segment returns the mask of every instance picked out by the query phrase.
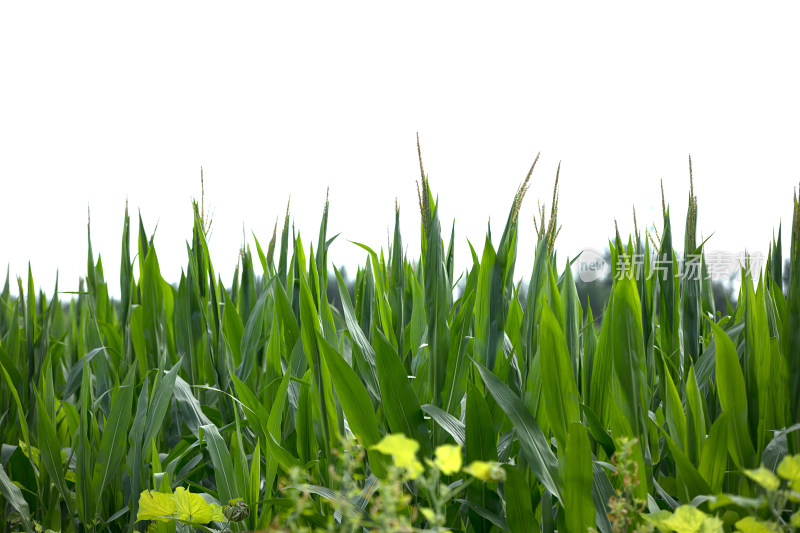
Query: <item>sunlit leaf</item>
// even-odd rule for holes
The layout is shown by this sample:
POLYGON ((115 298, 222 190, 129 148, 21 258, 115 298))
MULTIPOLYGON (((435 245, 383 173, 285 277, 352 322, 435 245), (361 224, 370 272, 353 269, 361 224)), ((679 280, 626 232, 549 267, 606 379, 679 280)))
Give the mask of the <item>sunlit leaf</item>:
POLYGON ((800 491, 800 454, 784 457, 780 464, 778 465, 777 474, 782 478, 789 481, 790 485, 794 491, 800 491))
POLYGON ((204 524, 214 520, 215 512, 216 508, 218 517, 222 514, 221 506, 208 503, 200 494, 191 493, 183 487, 178 487, 172 497, 175 505, 176 517, 182 520, 195 523, 204 524))
POLYGON ((760 486, 769 491, 774 491, 778 489, 780 485, 780 479, 773 473, 762 466, 757 469, 749 470, 751 469, 745 470, 745 474, 751 479, 760 485, 760 486))
POLYGON ((137 517, 137 521, 148 520, 154 520, 167 522, 174 518, 176 510, 176 503, 173 499, 171 494, 151 491, 144 491, 140 494, 139 503, 139 507, 137 517))

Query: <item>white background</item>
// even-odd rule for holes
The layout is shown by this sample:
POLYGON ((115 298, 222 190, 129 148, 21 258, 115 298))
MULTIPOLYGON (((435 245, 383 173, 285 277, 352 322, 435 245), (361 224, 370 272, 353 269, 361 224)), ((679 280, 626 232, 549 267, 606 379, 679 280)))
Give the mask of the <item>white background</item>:
POLYGON ((708 249, 766 252, 771 234, 782 220, 788 249, 792 190, 800 177, 800 109, 798 4, 626 3, 593 2, 538 6, 433 2, 319 4, 311 3, 71 3, 3 3, 0 7, 0 266, 24 276, 31 260, 35 281, 50 293, 58 268, 61 290, 74 290, 86 267, 86 211, 91 208, 94 255, 101 254, 112 293, 118 292, 120 239, 125 202, 142 213, 148 232, 158 223, 156 246, 164 276, 173 283, 179 278, 191 232, 191 198, 200 196, 200 166, 205 169, 206 203, 215 209, 211 245, 215 268, 229 284, 244 231, 252 246, 251 230, 266 247, 276 217, 281 225, 289 195, 297 227, 307 244, 315 243, 326 189, 330 185, 329 235, 341 232, 328 257, 351 272, 366 254, 346 240, 384 246, 398 198, 409 257, 419 255, 419 220, 415 183, 419 176, 414 133, 420 132, 425 169, 439 198, 444 229, 456 220, 457 270, 463 269, 469 256, 467 238, 481 251, 489 217, 497 241, 515 191, 538 151, 542 153, 521 216, 518 275, 529 276, 535 238, 532 219, 538 198, 549 206, 556 166, 562 160, 558 251, 562 260, 586 247, 602 248, 613 234, 615 216, 624 235, 633 230, 631 207, 636 206, 640 228, 661 218, 659 179, 663 178, 678 244, 682 239, 688 192, 687 154, 692 153, 701 235, 714 234, 708 249))

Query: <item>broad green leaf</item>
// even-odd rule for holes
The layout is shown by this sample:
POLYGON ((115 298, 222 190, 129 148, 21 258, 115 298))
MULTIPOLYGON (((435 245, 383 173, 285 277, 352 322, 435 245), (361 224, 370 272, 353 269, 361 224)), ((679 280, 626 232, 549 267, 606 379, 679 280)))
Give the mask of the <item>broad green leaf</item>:
POLYGON ((594 528, 596 511, 592 496, 593 478, 591 449, 588 435, 583 425, 578 422, 574 422, 569 425, 563 460, 559 464, 559 471, 562 481, 566 527, 568 531, 586 531, 590 528, 594 528))
POLYGON ((781 529, 778 525, 770 521, 762 521, 752 516, 748 516, 736 522, 737 531, 741 531, 743 533, 780 533, 781 529))
POLYGON ((215 514, 219 517, 219 512, 215 513, 215 509, 220 506, 208 503, 200 494, 191 493, 183 487, 178 487, 172 496, 175 506, 175 512, 176 518, 190 522, 200 524, 205 524, 214 520, 215 514))
POLYGON ((644 370, 644 347, 642 335, 641 306, 635 282, 626 277, 615 283, 612 299, 610 304, 611 326, 611 347, 615 374, 619 382, 620 406, 634 433, 631 437, 639 437, 646 448, 645 413, 645 396, 646 374, 644 370))
POLYGON ((246 382, 255 365, 256 359, 256 353, 261 343, 262 332, 266 319, 268 297, 271 293, 270 288, 275 279, 273 276, 265 285, 249 317, 241 338, 241 365, 236 369, 237 377, 246 382))
POLYGON ((521 399, 515 395, 500 379, 480 364, 474 362, 488 390, 512 422, 528 462, 535 476, 559 501, 563 502, 557 467, 557 461, 538 425, 535 420, 525 407, 521 399))
POLYGON ((539 338, 539 355, 541 359, 541 372, 548 377, 542 381, 546 411, 554 434, 560 449, 566 448, 568 426, 575 422, 580 422, 580 414, 579 401, 573 370, 567 345, 559 323, 549 307, 545 305, 542 310, 539 338))
POLYGON ((430 403, 441 406, 441 394, 444 387, 447 366, 449 333, 447 321, 452 298, 452 292, 446 269, 441 238, 438 204, 435 204, 426 236, 424 271, 424 281, 426 313, 428 327, 427 332, 428 354, 428 389, 431 396, 430 403))
POLYGON ((405 372, 405 368, 394 350, 384 336, 379 331, 374 330, 374 344, 378 374, 384 411, 389 427, 393 433, 401 433, 412 437, 420 443, 423 455, 428 456, 430 446, 427 428, 419 402, 405 372))
POLYGON ((694 365, 689 370, 686 385, 686 420, 688 448, 688 453, 691 460, 695 462, 699 461, 706 438, 706 419, 704 402, 697 383, 694 371, 694 365))
POLYGON ((466 439, 466 429, 464 423, 457 419, 452 415, 437 407, 431 404, 421 405, 421 409, 428 415, 453 438, 455 442, 463 446, 466 439))
POLYGON ((99 498, 117 471, 125 454, 128 427, 130 423, 134 392, 134 377, 136 369, 132 365, 124 382, 118 389, 111 406, 111 411, 105 425, 94 469, 93 476, 94 494, 99 498))
POLYGON ((46 470, 66 505, 69 513, 75 513, 70 492, 66 484, 62 460, 60 443, 54 427, 41 396, 34 388, 37 404, 37 434, 41 460, 46 470))
POLYGON ((0 493, 3 497, 19 514, 26 532, 33 533, 33 525, 31 520, 29 508, 28 504, 23 497, 20 488, 11 481, 4 469, 2 464, 0 464, 0 493))
POLYGON ((792 490, 800 492, 800 454, 796 455, 784 457, 780 464, 778 466, 777 473, 782 479, 787 480, 792 488, 792 490))
POLYGON ((496 254, 488 235, 485 241, 483 255, 481 259, 474 313, 475 321, 475 347, 474 356, 477 361, 491 370, 494 370, 498 352, 502 355, 503 328, 504 324, 502 293, 502 274, 499 267, 495 269, 496 254))
POLYGON ((664 362, 664 367, 662 375, 665 382, 666 398, 666 418, 673 441, 678 445, 683 452, 689 455, 686 419, 680 397, 673 381, 671 373, 664 362))
POLYGON ((535 515, 532 507, 531 492, 527 482, 523 473, 510 465, 504 465, 506 476, 506 481, 504 485, 504 496, 506 507, 506 518, 509 529, 512 533, 526 533, 530 531, 538 531, 540 526, 535 521, 535 515))
POLYGON ((681 533, 724 533, 723 524, 721 520, 714 516, 709 516, 698 509, 690 505, 682 505, 672 513, 665 511, 661 511, 651 514, 642 514, 643 518, 663 531, 681 533))
POLYGON ((334 271, 336 275, 339 294, 348 331, 352 340, 358 347, 366 361, 369 371, 363 377, 368 387, 375 398, 379 400, 380 396, 374 350, 366 337, 359 324, 352 306, 347 288, 341 274, 334 267, 334 271))
POLYGON ((200 438, 205 440, 212 462, 214 468, 215 478, 220 500, 227 501, 244 495, 239 494, 236 485, 232 459, 229 451, 216 426, 212 425, 201 426, 200 438))
POLYGON ((745 475, 754 481, 763 488, 768 491, 774 491, 778 489, 780 485, 780 479, 772 472, 762 466, 757 469, 748 469, 744 471, 745 475))
POLYGON ((747 397, 745 383, 736 350, 730 338, 717 324, 709 321, 714 333, 714 339, 716 346, 716 380, 720 402, 723 412, 731 413, 729 421, 730 429, 728 436, 729 449, 732 458, 740 470, 753 466, 755 458, 755 451, 751 442, 747 425, 747 397))
MULTIPOLYGON (((344 360, 332 346, 317 332, 317 338, 321 354, 326 360, 333 380, 336 393, 353 434, 368 448, 376 444, 380 439, 377 419, 368 394, 357 374, 344 360)), ((386 473, 381 457, 369 452, 371 469, 377 477, 384 478, 386 473)))
MULTIPOLYGON (((480 479, 486 479, 475 473, 475 465, 479 464, 485 467, 482 471, 488 472, 488 463, 494 464, 498 462, 497 445, 497 438, 492 423, 492 416, 486 401, 476 386, 468 381, 467 387, 466 410, 465 417, 466 435, 465 448, 466 462, 470 465, 467 471, 480 479)), ((467 489, 467 500, 481 507, 489 508, 492 500, 489 487, 483 484, 472 484, 467 489)), ((491 525, 473 510, 469 512, 471 522, 479 532, 489 531, 491 525)))
POLYGON ((169 371, 158 379, 154 387, 153 395, 148 408, 143 440, 141 441, 146 445, 151 442, 161 429, 161 425, 173 395, 175 383, 178 371, 181 365, 180 359, 169 371))
POLYGON ((331 450, 338 438, 338 424, 332 395, 330 375, 325 360, 320 358, 317 334, 325 335, 320 320, 310 286, 304 275, 300 277, 300 287, 301 334, 303 349, 310 369, 312 373, 313 389, 320 414, 320 421, 322 425, 321 442, 323 457, 327 460, 331 460, 331 450))
POLYGON ((176 510, 176 503, 171 494, 151 491, 145 491, 140 494, 139 500, 138 511, 136 521, 154 520, 164 522, 168 522, 175 516, 176 510))
POLYGON ((699 470, 702 476, 708 484, 714 494, 719 493, 722 489, 722 485, 727 468, 728 460, 728 414, 722 414, 712 425, 708 437, 704 443, 699 464, 699 470))

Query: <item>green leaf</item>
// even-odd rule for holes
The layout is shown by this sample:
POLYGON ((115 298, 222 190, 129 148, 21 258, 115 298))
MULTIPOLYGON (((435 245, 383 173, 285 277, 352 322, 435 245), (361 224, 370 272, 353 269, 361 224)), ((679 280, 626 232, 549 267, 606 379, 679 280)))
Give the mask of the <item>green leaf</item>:
POLYGON ((168 407, 173 394, 178 371, 181 365, 180 359, 169 371, 158 380, 154 388, 153 396, 150 402, 147 414, 144 435, 142 443, 146 447, 159 432, 168 407))
POLYGON ((376 399, 380 399, 378 380, 375 359, 375 353, 367 338, 361 328, 356 317, 345 282, 338 270, 334 267, 334 271, 337 279, 337 284, 347 329, 353 342, 355 343, 366 361, 369 371, 362 376, 370 391, 376 399))
POLYGON ((780 464, 778 465, 777 474, 782 478, 788 481, 793 490, 800 492, 800 454, 784 457, 780 464))
POLYGON ((752 516, 748 516, 736 522, 737 531, 740 531, 744 533, 780 533, 781 529, 778 525, 770 521, 762 521, 752 516))
POLYGON ((445 266, 441 238, 438 204, 434 207, 426 238, 424 269, 424 281, 426 312, 428 327, 427 333, 428 353, 428 389, 431 395, 431 403, 435 405, 441 405, 441 393, 444 387, 447 366, 449 333, 447 321, 452 299, 452 293, 445 266))
POLYGON ((4 469, 2 464, 0 464, 0 493, 3 497, 20 515, 24 529, 28 533, 33 533, 33 525, 31 521, 29 508, 28 504, 23 497, 20 488, 11 481, 4 469))
POLYGON ((199 524, 205 524, 215 519, 215 513, 219 519, 220 514, 219 505, 210 504, 199 494, 195 494, 191 493, 183 487, 178 487, 172 497, 175 507, 175 514, 177 519, 199 524))
POLYGON ((664 361, 663 371, 662 375, 665 382, 666 397, 666 419, 673 439, 684 453, 689 454, 686 418, 681 400, 671 374, 664 361))
POLYGON ((695 507, 688 505, 682 505, 676 509, 673 514, 662 510, 656 513, 640 515, 647 521, 656 526, 663 531, 669 532, 673 531, 677 533, 723 533, 724 530, 722 521, 716 517, 707 515, 695 507))
POLYGON ((619 381, 620 407, 628 420, 634 433, 631 437, 639 437, 645 448, 647 441, 645 427, 644 389, 646 382, 644 355, 644 347, 642 335, 641 305, 634 280, 624 277, 615 284, 610 306, 611 322, 611 346, 615 375, 619 381))
POLYGON ((330 375, 325 361, 320 359, 319 348, 317 340, 317 334, 326 334, 322 329, 313 294, 305 276, 301 276, 300 285, 301 334, 303 349, 310 369, 312 373, 313 386, 322 425, 321 444, 324 458, 331 460, 331 448, 338 438, 337 418, 333 404, 330 375))
POLYGON ((722 523, 717 519, 718 523, 706 524, 710 517, 701 511, 694 507, 689 505, 682 505, 675 510, 672 516, 663 521, 664 526, 677 533, 693 533, 697 532, 710 533, 715 530, 722 533, 722 523))
POLYGON ((75 512, 72 501, 71 493, 66 484, 63 467, 60 442, 54 426, 41 397, 34 387, 34 391, 37 402, 37 434, 41 461, 65 503, 70 514, 75 512))
POLYGON ((151 491, 144 491, 140 494, 138 508, 137 521, 152 520, 163 522, 168 522, 175 516, 176 510, 176 503, 171 494, 151 491))
POLYGON ((722 485, 727 468, 728 460, 727 444, 728 440, 728 414, 722 414, 712 425, 708 437, 705 442, 700 456, 699 469, 702 476, 708 484, 713 493, 719 493, 722 489, 722 485))
POLYGON ((745 383, 736 350, 730 338, 716 323, 709 321, 714 334, 714 341, 716 345, 716 378, 719 400, 723 412, 730 412, 729 451, 734 462, 740 470, 752 466, 755 460, 755 453, 749 434, 747 423, 748 409, 745 383))
POLYGON ((536 521, 532 505, 531 492, 527 482, 523 474, 512 465, 504 465, 506 476, 503 494, 506 506, 506 518, 509 530, 513 533, 526 533, 530 531, 539 531, 539 526, 536 521))
POLYGON ((104 427, 96 462, 94 467, 93 478, 94 493, 98 499, 95 507, 99 506, 102 493, 118 470, 125 453, 128 428, 131 416, 134 392, 135 367, 131 366, 121 387, 118 387, 116 394, 112 402, 110 414, 104 427))
MULTIPOLYGON (((465 419, 466 431, 465 451, 466 455, 466 463, 472 465, 476 462, 487 462, 494 463, 498 462, 497 445, 497 437, 493 428, 491 414, 484 398, 476 386, 468 381, 465 419)), ((489 508, 492 500, 488 487, 484 484, 472 484, 467 489, 467 499, 479 506, 489 508)), ((470 510, 470 521, 478 531, 489 531, 490 524, 473 510, 470 510)))
POLYGON ((565 517, 567 531, 586 531, 590 528, 594 528, 596 511, 592 496, 593 478, 591 449, 588 435, 583 425, 578 422, 574 422, 569 425, 563 460, 559 463, 563 490, 565 517))
POLYGON ((241 364, 236 370, 237 377, 241 380, 246 382, 255 365, 256 359, 256 353, 261 344, 262 332, 266 318, 267 307, 266 303, 270 292, 270 288, 275 279, 273 276, 265 285, 258 299, 254 308, 250 314, 248 320, 241 338, 241 364))
POLYGON ((487 509, 468 500, 457 499, 456 501, 462 503, 468 507, 468 508, 487 520, 501 530, 506 532, 510 531, 507 523, 501 516, 487 509))
POLYGON ((767 491, 774 491, 778 489, 780 485, 780 479, 772 472, 761 466, 757 469, 748 469, 744 471, 745 475, 757 483, 767 491))
POLYGON ((491 241, 487 235, 480 265, 476 298, 474 311, 475 327, 475 344, 474 355, 477 361, 491 370, 495 371, 495 362, 498 358, 498 354, 502 356, 503 331, 505 317, 503 316, 502 287, 502 273, 499 268, 495 268, 496 256, 491 241))
POLYGON ((580 410, 577 389, 569 353, 564 335, 556 318, 548 305, 543 305, 540 326, 539 355, 541 359, 541 370, 543 375, 547 376, 542 385, 545 403, 545 407, 552 430, 560 449, 566 448, 567 429, 573 422, 580 422, 580 410))
POLYGON ((216 426, 211 424, 202 426, 201 427, 200 437, 205 439, 214 469, 215 478, 220 501, 227 501, 242 496, 236 488, 232 459, 229 451, 216 426))
POLYGON ((14 383, 3 365, 0 363, 0 369, 8 387, 8 389, 13 397, 17 412, 17 417, 26 446, 30 447, 30 443, 29 432, 27 423, 22 405, 14 383))
MULTIPOLYGON (((367 449, 378 442, 380 438, 377 419, 368 394, 357 374, 344 360, 334 348, 329 345, 321 335, 317 332, 317 339, 321 353, 327 362, 333 381, 336 393, 353 434, 358 438, 367 449)), ((369 452, 370 466, 377 477, 383 478, 387 475, 382 459, 376 454, 369 452)))
POLYGON ((521 399, 514 394, 507 385, 491 372, 478 363, 473 361, 490 393, 512 422, 527 460, 535 476, 559 501, 563 503, 555 455, 550 449, 544 436, 534 418, 527 410, 521 399))
POLYGON ((394 350, 381 332, 375 330, 373 339, 379 380, 384 411, 389 427, 393 433, 401 433, 416 439, 422 447, 423 456, 428 456, 430 446, 427 426, 418 400, 405 372, 405 368, 394 350))
POLYGON ((694 365, 689 370, 686 385, 686 411, 688 451, 689 456, 692 461, 697 462, 701 456, 704 443, 706 439, 706 421, 704 401, 697 383, 694 371, 694 365))
POLYGON ((442 409, 431 404, 421 405, 421 409, 427 414, 453 438, 455 442, 463 446, 466 438, 466 429, 464 423, 442 409))

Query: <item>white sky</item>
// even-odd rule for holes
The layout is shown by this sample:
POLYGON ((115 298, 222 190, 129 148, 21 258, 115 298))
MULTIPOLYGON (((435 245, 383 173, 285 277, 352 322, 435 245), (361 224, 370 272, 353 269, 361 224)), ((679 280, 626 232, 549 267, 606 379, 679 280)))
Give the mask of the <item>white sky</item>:
POLYGON ((331 186, 329 235, 341 232, 328 257, 353 269, 366 255, 345 239, 384 246, 397 196, 409 255, 418 256, 419 218, 414 180, 419 177, 414 132, 420 131, 425 168, 439 197, 444 228, 456 218, 457 270, 466 266, 468 237, 480 252, 490 216, 497 241, 514 193, 537 152, 542 152, 521 216, 518 274, 529 276, 535 237, 532 220, 538 198, 549 205, 557 163, 562 160, 559 253, 562 260, 585 247, 602 248, 613 233, 615 215, 624 234, 632 230, 631 205, 636 205, 640 226, 660 218, 660 177, 672 206, 674 230, 681 241, 688 193, 687 153, 692 153, 701 234, 715 233, 708 248, 734 252, 766 249, 773 229, 790 227, 792 187, 800 181, 800 103, 798 3, 748 4, 563 3, 540 6, 430 2, 321 4, 301 3, 52 3, 2 3, 0 15, 0 266, 23 275, 30 259, 35 279, 50 293, 58 267, 61 290, 74 290, 86 267, 86 208, 91 207, 94 251, 101 254, 112 292, 118 292, 120 240, 125 202, 141 210, 148 232, 158 223, 156 245, 165 278, 176 282, 186 261, 185 240, 191 236, 191 197, 200 195, 200 165, 205 170, 206 202, 215 208, 211 249, 216 270, 229 284, 245 226, 266 246, 276 217, 282 219, 288 197, 305 244, 315 243, 327 184, 331 186))

